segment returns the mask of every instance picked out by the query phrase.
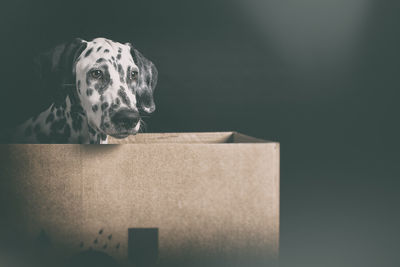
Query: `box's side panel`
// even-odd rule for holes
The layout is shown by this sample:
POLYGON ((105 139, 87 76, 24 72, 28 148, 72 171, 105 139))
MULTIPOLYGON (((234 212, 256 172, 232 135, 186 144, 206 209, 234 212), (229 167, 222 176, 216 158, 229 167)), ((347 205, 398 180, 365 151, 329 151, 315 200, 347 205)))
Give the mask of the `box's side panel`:
POLYGON ((134 255, 137 242, 130 233, 142 233, 142 239, 147 237, 140 228, 150 229, 147 240, 157 240, 156 249, 151 245, 152 256, 156 250, 159 266, 178 265, 195 265, 221 262, 250 266, 257 266, 275 262, 278 253, 279 231, 279 146, 272 144, 240 144, 198 145, 180 144, 105 146, 52 145, 30 146, 9 146, 5 159, 16 166, 10 167, 4 166, 6 179, 1 190, 8 190, 8 196, 16 202, 7 211, 21 234, 55 247, 55 255, 78 257, 88 251, 100 252, 125 263, 134 255), (63 255, 67 250, 69 255, 63 255))
POLYGON ((84 151, 83 171, 85 196, 83 200, 85 213, 82 217, 84 228, 83 232, 95 234, 99 228, 107 229, 107 234, 113 234, 113 242, 120 244, 121 258, 128 249, 129 245, 124 238, 129 228, 159 228, 159 258, 161 262, 167 262, 187 264, 204 259, 223 259, 232 263, 247 259, 263 261, 276 259, 278 251, 279 233, 279 149, 276 144, 246 145, 227 145, 129 145, 118 147, 118 153, 101 154, 84 151))
POLYGON ((232 132, 206 132, 200 133, 193 132, 195 133, 143 133, 135 135, 122 139, 118 139, 110 137, 108 138, 109 144, 130 144, 147 143, 145 144, 154 143, 227 143, 232 142, 232 132))

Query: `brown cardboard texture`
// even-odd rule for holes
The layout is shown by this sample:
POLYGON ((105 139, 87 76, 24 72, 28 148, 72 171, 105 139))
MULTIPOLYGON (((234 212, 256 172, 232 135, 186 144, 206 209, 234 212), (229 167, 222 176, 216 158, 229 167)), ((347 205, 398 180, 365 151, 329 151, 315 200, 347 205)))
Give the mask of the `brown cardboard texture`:
POLYGON ((115 266, 220 266, 269 266, 275 264, 278 256, 279 236, 279 144, 253 138, 237 133, 197 133, 141 134, 120 140, 110 139, 111 145, 0 145, 1 183, 2 245, 10 250, 10 242, 18 244, 18 252, 32 247, 53 257, 50 261, 58 260, 76 265, 85 258, 94 263, 92 257, 120 264, 115 266))

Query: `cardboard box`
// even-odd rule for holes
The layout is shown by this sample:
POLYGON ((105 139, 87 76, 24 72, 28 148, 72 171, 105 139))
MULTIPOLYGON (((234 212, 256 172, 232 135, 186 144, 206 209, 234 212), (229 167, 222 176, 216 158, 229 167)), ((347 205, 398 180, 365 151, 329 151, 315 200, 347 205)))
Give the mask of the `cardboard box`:
MULTIPOLYGON (((0 145, 1 180, 0 185, 2 250, 8 252, 9 262, 19 259, 18 255, 34 250, 28 255, 41 255, 40 264, 65 262, 72 266, 89 266, 93 263, 108 266, 272 266, 277 263, 279 242, 279 144, 252 138, 235 132, 212 133, 140 134, 126 139, 109 141, 123 145, 0 145)), ((3 259, 0 248, 0 264, 3 259)))

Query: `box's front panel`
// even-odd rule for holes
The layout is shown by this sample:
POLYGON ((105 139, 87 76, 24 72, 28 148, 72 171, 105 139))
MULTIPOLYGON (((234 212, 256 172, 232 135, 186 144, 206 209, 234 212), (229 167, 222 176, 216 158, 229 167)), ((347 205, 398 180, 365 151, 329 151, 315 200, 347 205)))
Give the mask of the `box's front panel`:
POLYGON ((19 230, 39 240, 48 239, 53 246, 78 258, 88 251, 100 252, 121 262, 128 263, 152 262, 158 259, 159 264, 190 264, 216 262, 240 262, 252 259, 254 263, 276 258, 278 249, 279 221, 279 148, 273 143, 254 145, 134 145, 112 146, 62 146, 10 147, 18 150, 11 161, 18 159, 22 167, 6 171, 13 181, 9 187, 18 200, 14 213, 19 230))

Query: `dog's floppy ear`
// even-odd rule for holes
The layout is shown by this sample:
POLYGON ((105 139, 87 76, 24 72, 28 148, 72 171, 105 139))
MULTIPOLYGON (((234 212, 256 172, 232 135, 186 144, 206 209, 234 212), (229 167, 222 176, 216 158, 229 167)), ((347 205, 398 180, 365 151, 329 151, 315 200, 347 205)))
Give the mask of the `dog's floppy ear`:
POLYGON ((42 95, 47 98, 51 97, 51 102, 55 103, 59 107, 69 93, 71 97, 71 101, 75 101, 76 97, 75 82, 75 64, 77 59, 86 47, 87 43, 81 39, 77 38, 69 43, 60 44, 51 50, 41 54, 35 59, 36 73, 42 95))
POLYGON ((132 44, 128 43, 125 44, 130 46, 131 54, 135 64, 138 66, 139 70, 138 76, 137 99, 137 107, 142 111, 146 113, 152 113, 155 109, 155 105, 153 95, 155 88, 157 84, 158 76, 158 71, 154 64, 149 60, 142 55, 132 44))

